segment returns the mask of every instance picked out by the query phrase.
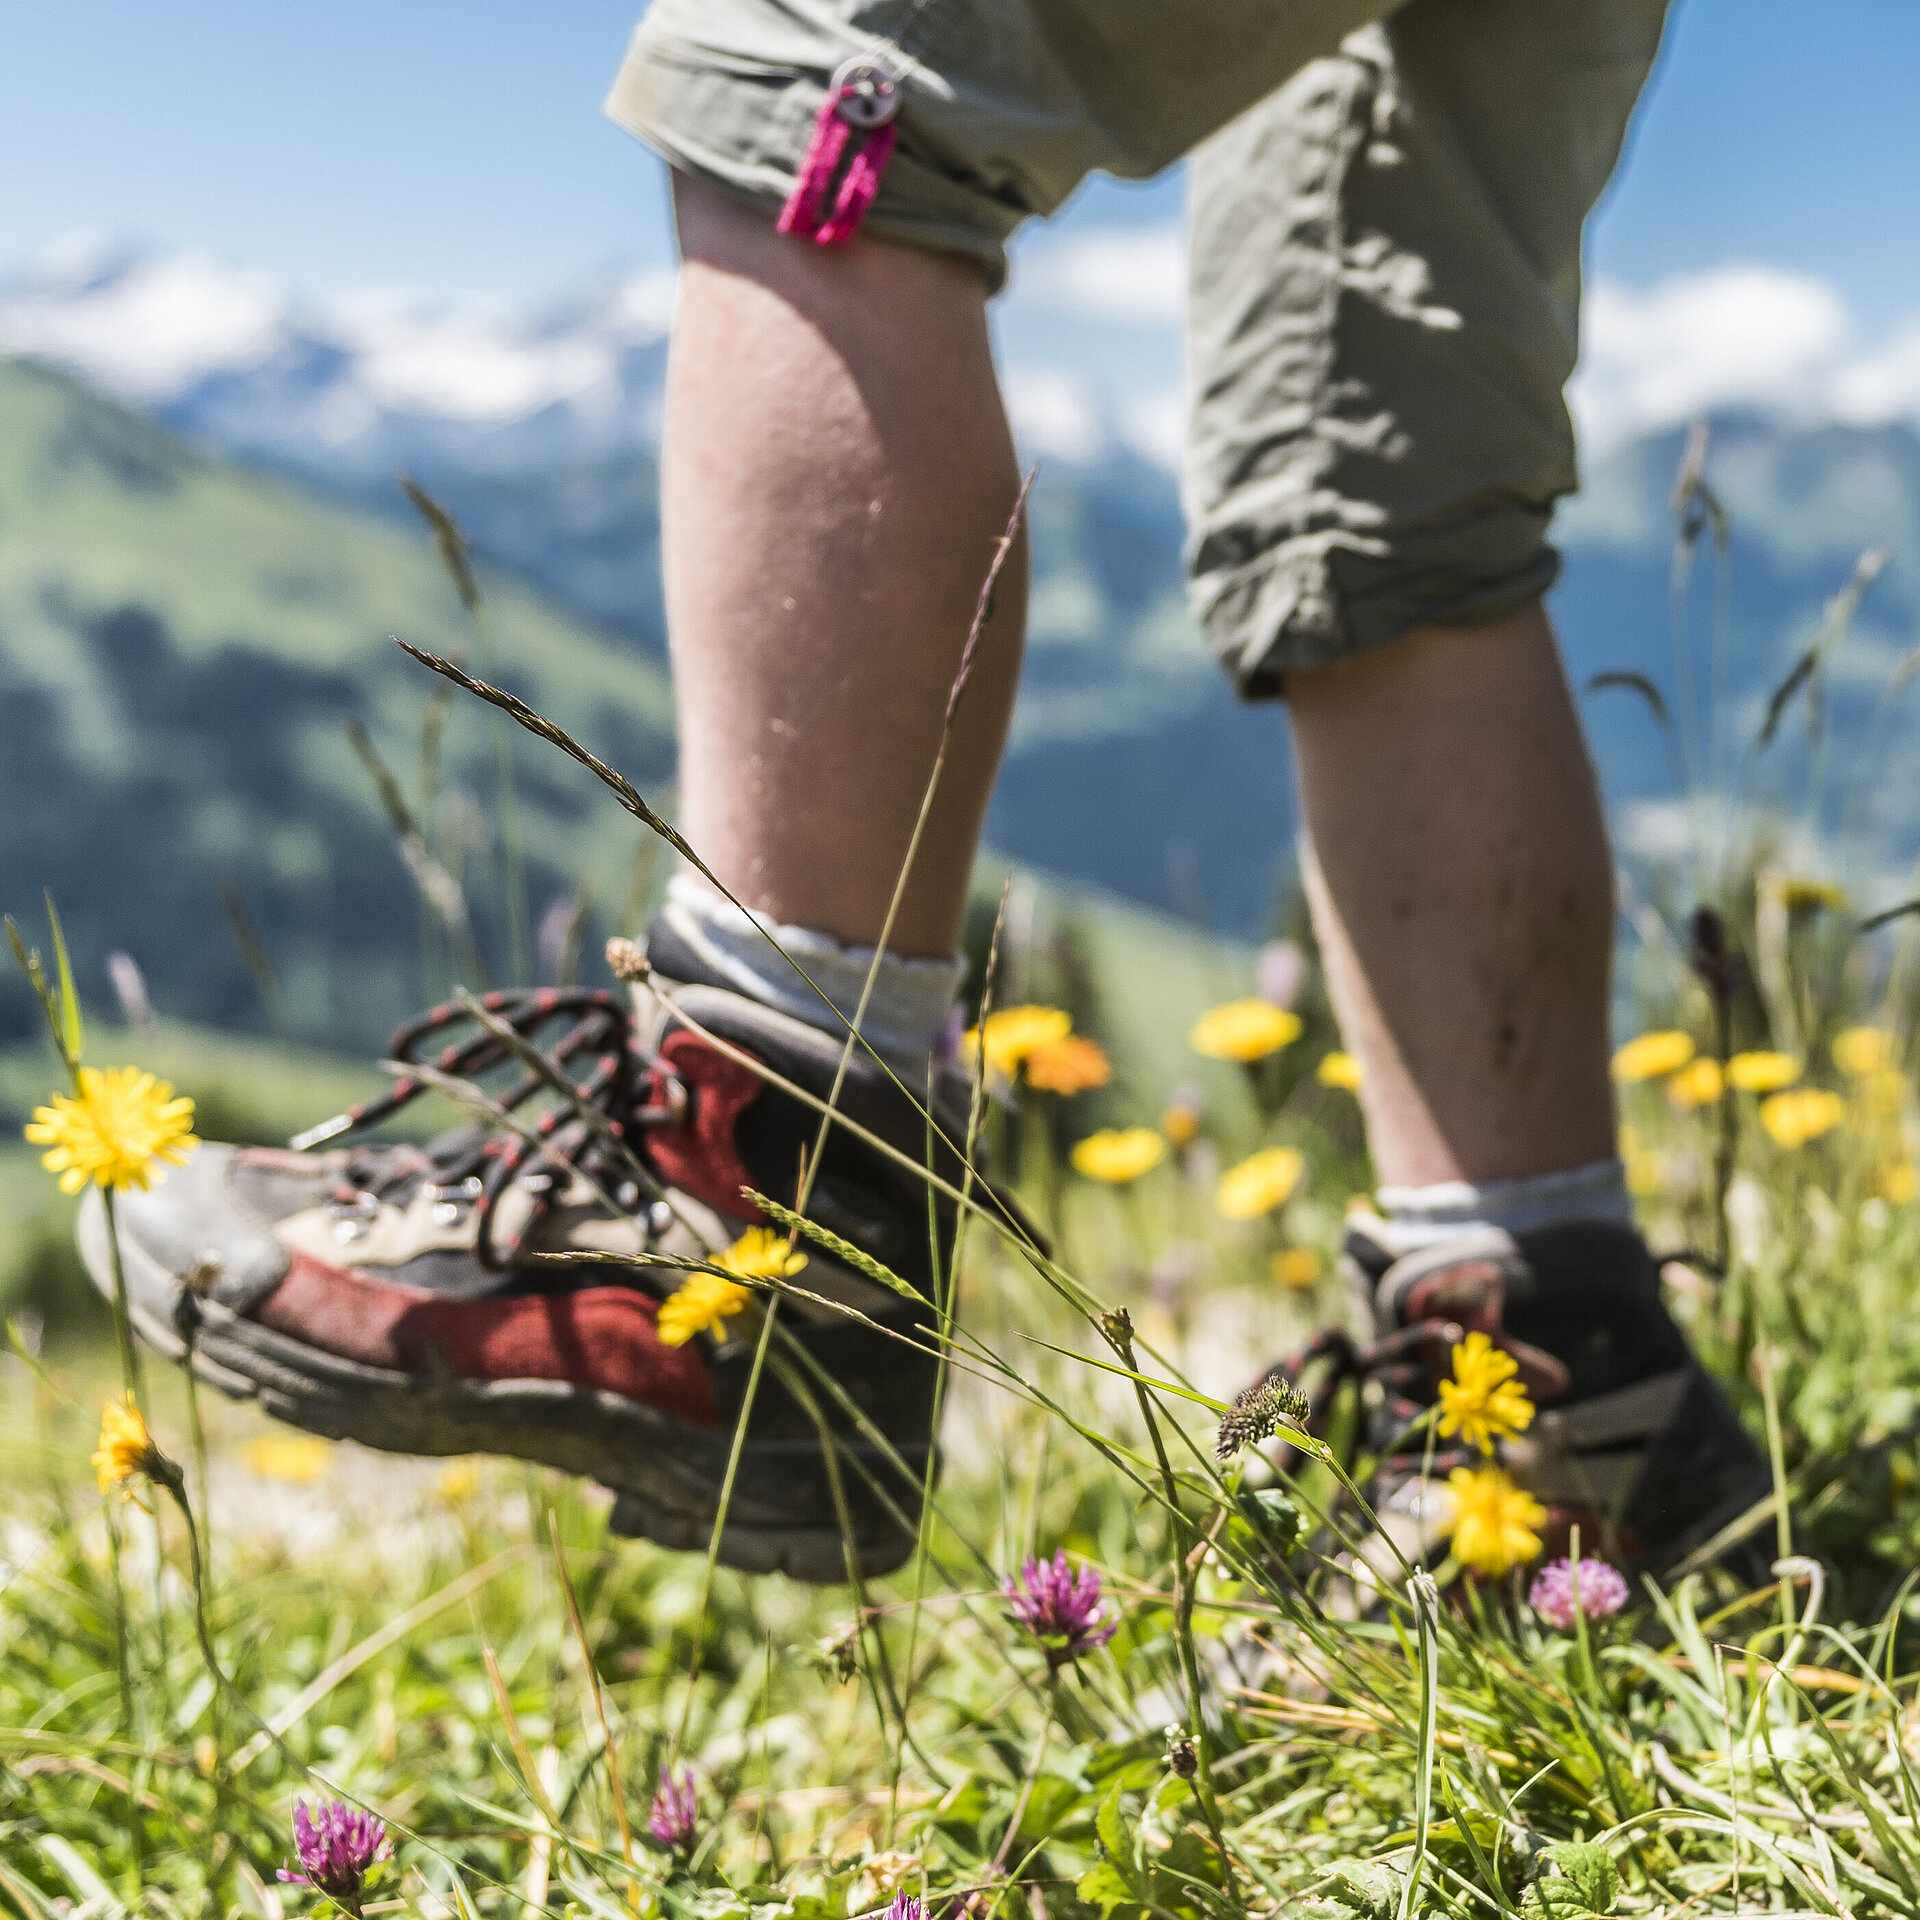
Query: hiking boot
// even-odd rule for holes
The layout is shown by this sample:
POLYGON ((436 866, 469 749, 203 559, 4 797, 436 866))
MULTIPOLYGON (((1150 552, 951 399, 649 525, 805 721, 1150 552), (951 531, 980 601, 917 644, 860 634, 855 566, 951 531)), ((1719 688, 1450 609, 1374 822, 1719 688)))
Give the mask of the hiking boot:
MULTIPOLYGON (((132 1320, 146 1340, 217 1387, 310 1431, 406 1454, 508 1454, 600 1480, 617 1494, 611 1526, 674 1548, 707 1547, 757 1339, 759 1314, 747 1311, 677 1346, 662 1338, 658 1309, 689 1277, 655 1256, 709 1257, 765 1218, 743 1187, 790 1204, 820 1126, 818 1110, 764 1078, 761 1069, 825 1101, 840 1061, 839 1040, 698 977, 656 934, 652 952, 667 966, 625 1001, 587 989, 489 994, 481 1003, 539 1053, 537 1072, 459 1006, 440 1007, 394 1036, 392 1057, 433 1067, 277 1150, 207 1145, 150 1191, 120 1194, 116 1207, 132 1320), (497 1096, 528 1136, 497 1122, 465 1126, 423 1147, 343 1144, 425 1091, 433 1070, 468 1080, 505 1069, 522 1076, 497 1096)), ((835 1125, 818 1168, 807 1213, 918 1291, 910 1300, 802 1239, 807 1265, 790 1283, 866 1318, 788 1297, 772 1349, 795 1369, 829 1421, 860 1566, 888 1571, 911 1553, 934 1417, 933 1244, 952 1249, 954 1207, 926 1197, 927 1121, 867 1055, 854 1055, 838 1111, 908 1157, 908 1167, 835 1125), (849 1398, 886 1444, 858 1431, 820 1376, 849 1398)), ((842 1532, 817 1425, 768 1368, 755 1396, 719 1552, 726 1564, 821 1582, 846 1577, 842 1532)), ((112 1287, 104 1212, 96 1198, 81 1214, 80 1248, 101 1289, 112 1287)), ((964 1089, 950 1084, 937 1105, 950 1140, 964 1129, 964 1089)))
MULTIPOLYGON (((1350 1217, 1343 1265, 1371 1313, 1376 1338, 1361 1344, 1339 1329, 1323 1332, 1281 1368, 1290 1380, 1309 1375, 1315 1432, 1327 1426, 1342 1382, 1354 1378, 1362 1386, 1362 1449, 1377 1463, 1366 1492, 1384 1533, 1415 1566, 1440 1559, 1451 1519, 1450 1471, 1487 1464, 1480 1450, 1426 1428, 1408 1438, 1407 1431, 1452 1376, 1454 1348, 1476 1331, 1511 1357, 1537 1412, 1523 1432, 1499 1442, 1498 1463, 1548 1510, 1541 1532, 1545 1558, 1564 1556, 1577 1529, 1582 1553, 1597 1553, 1632 1572, 1662 1574, 1768 1496, 1771 1473, 1717 1386, 1693 1357, 1661 1301, 1658 1265, 1636 1231, 1589 1220, 1515 1235, 1493 1228, 1471 1228, 1440 1244, 1395 1258, 1372 1215, 1350 1217)), ((1368 1560, 1383 1577, 1399 1563, 1383 1541, 1368 1560)))

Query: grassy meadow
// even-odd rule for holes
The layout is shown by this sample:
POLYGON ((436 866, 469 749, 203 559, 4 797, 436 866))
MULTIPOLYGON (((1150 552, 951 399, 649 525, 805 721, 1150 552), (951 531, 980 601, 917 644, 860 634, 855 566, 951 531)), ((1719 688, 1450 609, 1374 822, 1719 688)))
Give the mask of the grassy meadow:
MULTIPOLYGON (((23 1918, 326 1912, 847 1920, 893 1907, 899 1920, 1225 1920, 1238 1915, 1920 1914, 1920 1360, 1914 922, 1869 926, 1832 872, 1818 818, 1708 836, 1626 899, 1622 1151, 1677 1312, 1776 1463, 1776 1499, 1753 1513, 1745 1574, 1705 1559, 1607 1614, 1532 1605, 1533 1567, 1479 1574, 1459 1561, 1384 1582, 1357 1562, 1364 1463, 1310 1452, 1282 1472, 1269 1433, 1223 1444, 1229 1401, 1316 1325, 1355 1316, 1335 1263, 1343 1214, 1371 1184, 1352 1090, 1305 934, 1254 956, 1017 882, 974 939, 999 929, 993 1005, 1044 1008, 1103 1053, 1005 1056, 984 1137, 1051 1241, 1048 1255, 976 1210, 957 1265, 964 1331, 949 1340, 944 1474, 911 1562, 860 1587, 810 1589, 609 1537, 602 1492, 501 1460, 404 1461, 294 1435, 144 1362, 145 1439, 93 1464, 121 1370, 56 1247, 70 1206, 23 1148, 0 1165, 9 1196, 43 1183, 10 1268, 10 1349, 0 1364, 0 1904, 23 1918), (379 1816, 391 1854, 328 1893, 295 1875, 295 1813, 338 1801, 379 1816), (1202 1056, 1203 1014, 1265 992, 1245 1061, 1202 1056), (1078 1584, 1049 1629, 1025 1563, 1059 1553, 1078 1584)), ((214 1132, 274 1138, 367 1086, 365 1069, 175 1029, 106 1028, 90 1023, 86 1059, 163 1067, 214 1132)), ((0 1060, 6 1104, 22 1110, 61 1083, 60 1059, 41 1047, 0 1060)), ((1844 620, 1822 638, 1773 719, 1810 712, 1844 620)), ((1697 818, 1743 822, 1724 794, 1706 793, 1697 818)))

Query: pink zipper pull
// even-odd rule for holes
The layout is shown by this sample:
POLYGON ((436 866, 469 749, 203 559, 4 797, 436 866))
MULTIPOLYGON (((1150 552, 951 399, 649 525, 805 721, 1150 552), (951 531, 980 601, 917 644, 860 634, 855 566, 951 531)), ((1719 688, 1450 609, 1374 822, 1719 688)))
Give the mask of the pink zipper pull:
POLYGON ((900 93, 898 77, 885 61, 870 55, 851 58, 836 70, 819 113, 791 195, 779 216, 778 231, 834 248, 849 243, 872 204, 896 140, 900 93), (851 145, 852 159, 840 172, 851 145))

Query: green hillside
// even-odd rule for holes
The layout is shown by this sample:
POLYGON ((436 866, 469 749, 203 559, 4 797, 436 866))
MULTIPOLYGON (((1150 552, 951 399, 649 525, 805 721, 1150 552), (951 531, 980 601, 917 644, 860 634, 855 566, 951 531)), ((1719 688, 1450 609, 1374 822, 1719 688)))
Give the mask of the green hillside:
MULTIPOLYGON (((50 886, 63 906, 86 989, 101 990, 104 954, 122 948, 138 961, 163 1012, 219 1026, 261 1026, 261 995, 228 928, 221 890, 237 887, 282 985, 285 1023, 296 1033, 354 1045, 375 1042, 421 996, 420 907, 370 783, 342 729, 358 717, 419 805, 422 722, 439 683, 397 650, 392 635, 485 664, 481 647, 426 537, 287 484, 214 461, 54 372, 0 362, 0 904, 20 915, 50 886)), ((635 643, 552 608, 513 580, 485 579, 501 677, 646 786, 658 787, 672 768, 670 705, 664 670, 635 643)), ((639 832, 581 774, 521 740, 515 743, 533 914, 577 879, 617 901, 632 867, 639 832)), ((483 943, 504 954, 493 744, 486 716, 464 696, 448 713, 431 832, 448 866, 463 873, 483 943)), ((0 1031, 23 1033, 27 1003, 14 982, 0 990, 0 1031)))

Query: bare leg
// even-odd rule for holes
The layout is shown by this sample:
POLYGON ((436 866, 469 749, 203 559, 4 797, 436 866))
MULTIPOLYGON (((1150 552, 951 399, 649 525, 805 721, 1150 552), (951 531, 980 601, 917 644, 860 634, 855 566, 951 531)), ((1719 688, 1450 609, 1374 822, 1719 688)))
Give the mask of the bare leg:
MULTIPOLYGON (((713 186, 679 177, 675 192, 684 266, 668 377, 661 489, 665 587, 679 710, 682 831, 747 906, 857 945, 876 940, 932 765, 947 701, 981 583, 1017 492, 1017 467, 992 365, 981 276, 960 259, 864 237, 837 253, 777 235, 769 216, 713 186)), ((1018 685, 1027 575, 1023 547, 1004 572, 891 949, 909 958, 954 952, 977 840, 1018 685)))
POLYGON ((1613 905, 1611 860, 1594 776, 1547 616, 1538 606, 1489 627, 1426 629, 1353 661, 1288 676, 1306 836, 1309 897, 1341 1031, 1364 1068, 1363 1102, 1374 1159, 1384 1185, 1526 1177, 1608 1159, 1615 1150, 1606 1025, 1613 905))

